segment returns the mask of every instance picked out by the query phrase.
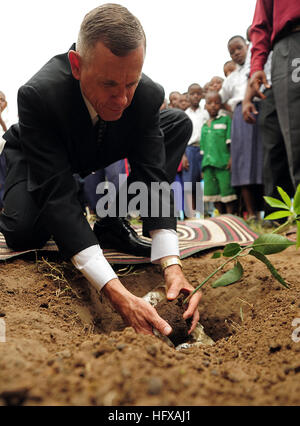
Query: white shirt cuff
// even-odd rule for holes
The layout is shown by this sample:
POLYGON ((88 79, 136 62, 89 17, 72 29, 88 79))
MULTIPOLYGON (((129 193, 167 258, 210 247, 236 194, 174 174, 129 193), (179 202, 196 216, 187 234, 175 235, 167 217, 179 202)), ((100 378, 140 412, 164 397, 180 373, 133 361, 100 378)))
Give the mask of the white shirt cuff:
POLYGON ((151 262, 155 263, 157 261, 163 257, 170 256, 176 256, 180 257, 179 247, 178 236, 176 231, 171 229, 160 229, 158 230, 150 231, 150 236, 152 237, 151 258, 151 262))
POLYGON ((99 245, 95 245, 87 248, 78 253, 70 259, 75 267, 82 272, 82 273, 93 286, 99 291, 104 287, 106 283, 113 279, 118 278, 116 274, 109 263, 104 256, 102 250, 99 245))

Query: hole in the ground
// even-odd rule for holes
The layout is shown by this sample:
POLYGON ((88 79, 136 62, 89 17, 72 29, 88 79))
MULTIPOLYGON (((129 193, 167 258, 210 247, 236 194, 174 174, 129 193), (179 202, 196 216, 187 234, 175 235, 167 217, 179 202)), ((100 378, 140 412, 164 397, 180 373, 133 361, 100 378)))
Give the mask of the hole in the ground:
POLYGON ((214 340, 215 342, 219 340, 230 336, 238 331, 240 327, 240 322, 238 318, 234 315, 226 318, 216 317, 201 317, 200 322, 203 326, 206 334, 214 340))

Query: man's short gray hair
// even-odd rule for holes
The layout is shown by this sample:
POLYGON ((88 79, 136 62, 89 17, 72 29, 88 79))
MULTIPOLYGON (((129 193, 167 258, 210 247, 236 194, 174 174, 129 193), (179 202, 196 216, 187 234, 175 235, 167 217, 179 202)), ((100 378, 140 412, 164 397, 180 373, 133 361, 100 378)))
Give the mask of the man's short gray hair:
POLYGON ((142 26, 139 20, 126 8, 118 4, 108 3, 100 6, 92 10, 85 16, 80 28, 76 49, 83 57, 90 49, 94 47, 97 42, 101 41, 115 56, 125 56, 131 51, 137 49, 142 43, 146 49, 146 37, 142 26))

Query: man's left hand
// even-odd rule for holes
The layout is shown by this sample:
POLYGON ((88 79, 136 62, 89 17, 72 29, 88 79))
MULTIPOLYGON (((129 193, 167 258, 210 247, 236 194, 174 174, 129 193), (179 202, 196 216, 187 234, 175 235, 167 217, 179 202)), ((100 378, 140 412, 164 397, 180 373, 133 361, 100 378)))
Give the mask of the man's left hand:
MULTIPOLYGON (((187 293, 187 296, 194 291, 194 287, 188 282, 184 275, 180 266, 178 265, 172 265, 165 269, 164 274, 165 281, 166 287, 166 294, 168 300, 173 300, 177 298, 180 292, 187 293)), ((200 317, 198 309, 198 306, 202 296, 202 292, 198 291, 191 297, 189 301, 188 306, 183 316, 184 319, 192 318, 192 322, 189 334, 194 330, 200 317)))

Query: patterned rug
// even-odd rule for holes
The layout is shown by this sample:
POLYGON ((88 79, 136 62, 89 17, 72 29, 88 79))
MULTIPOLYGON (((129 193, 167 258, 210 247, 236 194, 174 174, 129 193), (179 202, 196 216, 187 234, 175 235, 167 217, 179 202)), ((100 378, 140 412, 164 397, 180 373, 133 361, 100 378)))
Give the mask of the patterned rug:
MULTIPOLYGON (((183 259, 201 251, 213 248, 222 247, 229 243, 236 242, 242 245, 246 245, 255 240, 258 236, 255 232, 251 230, 245 222, 241 218, 230 215, 223 215, 214 218, 183 221, 178 221, 177 229, 179 237, 180 258, 183 259)), ((108 261, 113 264, 131 264, 150 263, 150 258, 138 257, 124 253, 117 252, 113 250, 104 250, 104 254, 108 261)), ((50 240, 42 250, 28 250, 19 252, 15 252, 9 249, 6 244, 3 236, 0 232, 0 261, 18 257, 29 252, 54 251, 58 251, 56 244, 50 240)), ((142 233, 141 226, 136 226, 135 228, 140 237, 142 233)))

